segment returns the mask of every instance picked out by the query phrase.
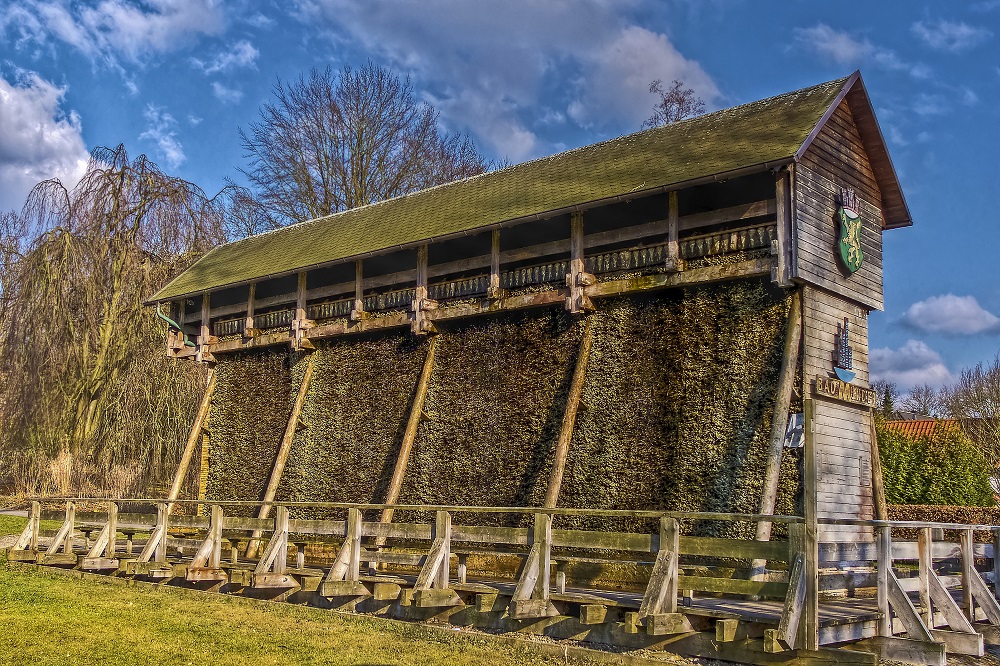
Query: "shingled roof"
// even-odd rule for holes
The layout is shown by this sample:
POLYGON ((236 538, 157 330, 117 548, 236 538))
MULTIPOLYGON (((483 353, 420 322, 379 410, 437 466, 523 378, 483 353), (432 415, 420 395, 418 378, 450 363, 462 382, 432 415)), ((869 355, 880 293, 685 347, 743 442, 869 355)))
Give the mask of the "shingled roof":
MULTIPOLYGON (((287 274, 318 266, 514 221, 527 221, 617 198, 631 198, 715 176, 734 176, 744 171, 774 167, 791 161, 811 140, 822 121, 860 79, 857 72, 850 77, 587 146, 399 197, 243 239, 214 248, 151 298, 150 302, 163 301, 287 274)), ((886 220, 887 227, 909 224, 908 213, 905 220, 886 220)))

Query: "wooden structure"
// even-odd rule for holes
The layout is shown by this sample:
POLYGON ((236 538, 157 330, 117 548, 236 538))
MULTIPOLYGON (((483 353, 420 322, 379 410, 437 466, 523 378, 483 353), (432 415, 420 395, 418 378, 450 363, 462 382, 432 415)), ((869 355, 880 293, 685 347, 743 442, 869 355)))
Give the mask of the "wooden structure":
POLYGON ((151 500, 66 500, 63 512, 43 512, 38 502, 32 503, 28 525, 7 557, 10 562, 67 567, 154 582, 412 620, 431 620, 498 631, 512 631, 757 664, 795 663, 874 664, 882 657, 917 664, 944 664, 948 654, 983 656, 985 644, 1000 644, 1000 606, 988 581, 999 579, 1000 528, 993 526, 822 519, 822 525, 849 524, 876 530, 876 542, 822 543, 815 552, 820 566, 814 581, 824 596, 808 595, 807 525, 803 517, 545 508, 394 506, 398 514, 431 516, 430 522, 364 520, 389 506, 291 502, 271 506, 244 502, 210 502, 210 517, 168 514, 164 500, 151 512, 151 500), (764 520, 787 525, 790 538, 768 542, 687 535, 691 522, 764 520), (594 568, 626 567, 640 572, 633 585, 611 591, 594 583, 594 568), (533 517, 530 527, 480 527, 476 516, 514 513, 533 517), (748 580, 732 570, 755 559, 766 559, 772 568, 766 580, 748 580), (617 519, 648 518, 651 532, 614 531, 617 519), (563 527, 564 520, 583 516, 602 521, 605 529, 591 531, 563 527), (250 532, 267 538, 259 558, 241 557, 250 532), (242 518, 228 513, 245 508, 273 508, 274 518, 242 518), (343 517, 319 520, 295 517, 318 508, 343 517), (59 531, 39 531, 40 518, 63 518, 59 531), (82 504, 107 506, 102 511, 77 511, 82 504), (133 545, 134 533, 150 535, 133 545), (496 564, 507 561, 513 565, 504 571, 496 564))
MULTIPOLYGON (((308 354, 319 339, 406 328, 415 336, 436 335, 449 323, 483 315, 556 305, 585 318, 604 298, 735 280, 766 279, 792 298, 760 515, 772 514, 788 419, 803 426, 803 509, 794 554, 768 551, 771 521, 759 518, 760 551, 742 593, 766 590, 770 560, 789 562, 796 614, 769 637, 815 652, 830 631, 819 614, 820 572, 838 543, 876 547, 872 518, 884 518, 871 410, 873 394, 868 386, 867 313, 883 307, 881 232, 912 223, 862 79, 857 73, 842 79, 255 236, 214 249, 152 297, 149 303, 166 304, 181 328, 168 334, 167 354, 210 363, 227 354, 279 345, 308 354), (793 394, 802 397, 803 414, 788 415, 793 394)), ((434 360, 433 344, 423 368, 379 528, 366 528, 359 512, 347 517, 344 545, 323 584, 328 590, 360 589, 359 562, 380 560, 359 545, 370 529, 380 547, 394 528, 390 523, 423 405, 434 360)), ((559 611, 548 601, 552 513, 542 512, 525 538, 530 546, 510 606, 512 617, 559 611)), ((661 545, 677 537, 677 526, 667 521, 654 539, 656 595, 644 598, 639 615, 662 629, 689 625, 676 612, 677 550, 661 545)), ((578 357, 544 503, 547 512, 556 508, 593 337, 588 326, 578 357)), ((420 574, 413 599, 453 599, 443 571, 457 527, 441 513, 432 530, 431 568, 420 574)), ((276 488, 309 380, 307 371, 267 488, 276 488)), ((889 578, 879 588, 899 617, 911 617, 889 578)), ((258 575, 268 575, 282 558, 268 548, 270 560, 258 575)), ((273 495, 267 495, 258 518, 266 518, 273 495)), ((836 635, 859 640, 868 629, 836 635)), ((894 631, 883 628, 878 635, 888 640, 894 631)))

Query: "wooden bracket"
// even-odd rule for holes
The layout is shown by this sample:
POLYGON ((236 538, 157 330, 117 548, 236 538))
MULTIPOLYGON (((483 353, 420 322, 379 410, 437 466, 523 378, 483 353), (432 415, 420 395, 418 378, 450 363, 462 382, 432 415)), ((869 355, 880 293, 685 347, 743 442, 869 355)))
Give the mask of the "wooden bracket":
POLYGON ((274 530, 271 538, 268 542, 251 577, 251 588, 295 588, 299 587, 295 579, 287 574, 287 557, 289 530, 289 513, 287 507, 279 506, 275 509, 274 530))
POLYGON ((332 566, 318 588, 318 594, 325 597, 348 596, 366 596, 370 593, 360 581, 361 549, 362 530, 363 526, 361 510, 351 506, 348 510, 345 539, 332 566))
POLYGON ((416 607, 426 607, 455 606, 463 602, 449 587, 450 548, 451 536, 451 515, 445 511, 437 511, 432 544, 415 583, 413 600, 416 607))
POLYGON ((679 525, 677 519, 670 517, 662 517, 660 521, 659 547, 648 584, 638 612, 639 621, 651 616, 677 613, 679 537, 679 525))
POLYGON ((55 562, 54 556, 62 549, 65 555, 70 556, 73 552, 73 542, 75 518, 75 502, 69 501, 66 506, 64 521, 57 533, 53 538, 45 552, 45 556, 42 561, 55 562))
POLYGON ((40 503, 36 501, 32 501, 27 524, 18 538, 12 550, 17 551, 29 551, 33 553, 38 553, 38 545, 40 514, 40 503))
POLYGON ((221 556, 223 521, 223 510, 221 506, 212 505, 209 530, 206 538, 199 548, 185 574, 185 579, 189 581, 213 581, 224 582, 228 580, 227 574, 221 567, 221 556))
POLYGON ((166 563, 166 555, 168 520, 169 512, 167 503, 159 503, 157 506, 157 523, 146 544, 141 552, 137 561, 143 563, 153 561, 157 563, 166 563))
POLYGON ((81 569, 88 570, 100 570, 117 569, 120 563, 116 556, 116 546, 118 507, 116 503, 109 504, 108 519, 88 553, 81 563, 81 569))
POLYGON ((526 619, 556 616, 558 612, 549 598, 550 588, 552 525, 552 516, 548 514, 536 514, 530 550, 521 567, 516 586, 509 607, 509 615, 515 619, 526 619))

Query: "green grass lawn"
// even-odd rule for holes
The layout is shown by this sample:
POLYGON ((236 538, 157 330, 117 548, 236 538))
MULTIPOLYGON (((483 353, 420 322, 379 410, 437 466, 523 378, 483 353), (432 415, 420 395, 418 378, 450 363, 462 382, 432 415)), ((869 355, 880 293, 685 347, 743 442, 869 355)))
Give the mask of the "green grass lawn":
MULTIPOLYGON (((567 663, 561 658, 541 656, 528 646, 509 646, 482 635, 444 632, 423 626, 276 603, 262 603, 228 596, 196 596, 172 590, 121 586, 100 580, 71 578, 50 572, 8 568, 4 555, 0 555, 0 664, 99 663, 105 666, 132 664, 349 664, 375 666, 385 664, 467 664, 489 666, 567 663)), ((0 516, 0 535, 20 532, 26 519, 0 516)))

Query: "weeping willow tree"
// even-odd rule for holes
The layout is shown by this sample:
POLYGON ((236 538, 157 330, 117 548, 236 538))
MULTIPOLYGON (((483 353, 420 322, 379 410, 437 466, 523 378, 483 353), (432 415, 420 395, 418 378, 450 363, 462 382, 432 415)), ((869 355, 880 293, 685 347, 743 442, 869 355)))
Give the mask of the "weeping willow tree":
POLYGON ((71 190, 58 180, 43 181, 32 190, 21 213, 0 220, 0 390, 0 480, 22 492, 134 492, 163 479, 190 427, 204 384, 203 370, 194 365, 171 362, 162 353, 163 323, 143 303, 144 299, 225 236, 223 198, 209 198, 196 185, 166 174, 143 155, 131 161, 123 147, 95 149, 84 177, 71 190))

